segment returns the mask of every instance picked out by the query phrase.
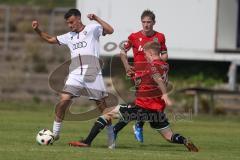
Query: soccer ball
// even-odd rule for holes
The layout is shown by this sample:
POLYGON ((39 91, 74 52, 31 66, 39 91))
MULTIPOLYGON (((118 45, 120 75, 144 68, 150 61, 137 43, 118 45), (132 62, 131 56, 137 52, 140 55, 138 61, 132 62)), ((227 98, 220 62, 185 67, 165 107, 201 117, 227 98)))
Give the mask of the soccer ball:
POLYGON ((44 130, 39 131, 36 137, 36 140, 39 145, 47 145, 52 144, 54 140, 54 136, 52 132, 51 131, 47 129, 42 129, 44 130))

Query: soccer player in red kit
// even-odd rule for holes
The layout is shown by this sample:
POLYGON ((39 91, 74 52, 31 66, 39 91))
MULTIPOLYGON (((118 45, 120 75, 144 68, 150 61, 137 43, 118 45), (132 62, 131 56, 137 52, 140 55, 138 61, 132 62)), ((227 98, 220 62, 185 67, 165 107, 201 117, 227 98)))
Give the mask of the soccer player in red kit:
POLYGON ((92 141, 103 128, 107 125, 106 121, 118 115, 123 120, 128 122, 134 120, 144 121, 148 121, 151 127, 156 130, 168 141, 172 143, 182 144, 185 145, 188 150, 192 152, 198 152, 198 148, 188 139, 181 135, 173 132, 170 127, 167 119, 164 113, 165 106, 170 102, 167 96, 166 88, 168 80, 168 72, 169 68, 168 63, 162 61, 159 55, 160 50, 160 46, 158 42, 147 42, 144 46, 145 57, 148 62, 145 67, 141 74, 134 77, 135 82, 138 89, 136 93, 135 105, 129 107, 129 105, 119 105, 114 109, 110 112, 98 118, 91 131, 89 135, 85 140, 81 141, 74 141, 69 143, 69 145, 77 147, 89 147, 92 141))
MULTIPOLYGON (((128 76, 136 76, 140 75, 145 66, 146 60, 144 56, 143 47, 145 43, 153 41, 159 43, 161 47, 161 56, 160 56, 162 61, 167 61, 168 58, 167 49, 165 42, 165 37, 163 33, 158 32, 153 29, 153 27, 155 24, 155 16, 153 12, 149 10, 144 10, 141 16, 142 28, 143 29, 135 33, 133 33, 128 37, 128 41, 125 42, 122 47, 121 54, 121 59, 124 65, 126 72, 128 76), (129 65, 127 57, 127 52, 132 48, 133 52, 134 60, 133 66, 129 65)), ((143 128, 144 122, 138 121, 137 121, 133 128, 136 140, 140 142, 143 142, 143 128)), ((123 121, 119 121, 113 128, 116 135, 119 132, 117 131, 123 128, 123 127, 127 125, 127 123, 123 121)), ((136 90, 138 89, 136 86, 136 90)))
POLYGON ((128 41, 125 42, 121 48, 121 52, 122 54, 121 58, 122 60, 127 73, 130 75, 136 73, 134 74, 138 74, 142 69, 140 68, 144 65, 141 65, 146 62, 146 60, 144 56, 143 47, 145 43, 153 41, 159 43, 161 47, 161 60, 166 61, 168 57, 167 52, 167 48, 165 42, 165 38, 164 34, 161 33, 154 30, 153 31, 153 27, 155 23, 155 16, 153 12, 149 10, 145 10, 142 14, 141 16, 142 26, 142 30, 139 31, 135 33, 130 34, 129 38, 128 36, 128 41), (128 62, 127 56, 127 52, 132 48, 134 57, 134 66, 130 66, 128 62))

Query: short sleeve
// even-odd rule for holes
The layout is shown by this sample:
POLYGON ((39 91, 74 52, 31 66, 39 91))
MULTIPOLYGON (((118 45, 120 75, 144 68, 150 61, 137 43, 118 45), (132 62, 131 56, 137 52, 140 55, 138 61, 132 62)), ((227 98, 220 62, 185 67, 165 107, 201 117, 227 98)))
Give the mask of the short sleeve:
POLYGON ((94 35, 97 39, 98 38, 102 35, 103 35, 103 27, 101 25, 97 24, 96 23, 93 33, 94 31, 94 35))
POLYGON ((161 53, 163 54, 167 53, 166 40, 164 34, 161 42, 161 53))
POLYGON ((67 32, 66 34, 60 35, 56 37, 59 44, 60 45, 67 45, 68 43, 68 35, 69 35, 67 32))

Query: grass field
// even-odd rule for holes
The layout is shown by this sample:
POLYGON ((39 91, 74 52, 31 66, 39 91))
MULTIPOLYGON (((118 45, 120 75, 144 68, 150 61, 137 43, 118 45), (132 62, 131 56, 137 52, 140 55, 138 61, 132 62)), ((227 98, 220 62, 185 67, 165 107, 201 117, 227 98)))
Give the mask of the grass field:
POLYGON ((40 129, 47 128, 52 128, 53 109, 52 105, 45 105, 29 103, 28 104, 20 103, 10 103, 12 104, 2 102, 0 105, 0 159, 3 160, 51 160, 84 160, 121 159, 132 160, 136 159, 141 160, 143 159, 148 160, 193 160, 237 160, 240 156, 240 117, 232 117, 226 116, 222 117, 200 116, 191 120, 183 120, 172 123, 172 128, 176 131, 190 137, 200 148, 200 153, 189 153, 184 146, 166 143, 159 135, 146 124, 144 129, 145 143, 141 145, 135 141, 132 134, 131 125, 127 126, 118 137, 118 148, 114 150, 107 149, 106 144, 106 131, 102 132, 93 143, 91 148, 73 148, 68 146, 67 142, 71 140, 76 140, 80 137, 86 136, 94 121, 82 122, 65 122, 62 132, 61 139, 52 146, 39 146, 35 141, 36 134, 40 129))

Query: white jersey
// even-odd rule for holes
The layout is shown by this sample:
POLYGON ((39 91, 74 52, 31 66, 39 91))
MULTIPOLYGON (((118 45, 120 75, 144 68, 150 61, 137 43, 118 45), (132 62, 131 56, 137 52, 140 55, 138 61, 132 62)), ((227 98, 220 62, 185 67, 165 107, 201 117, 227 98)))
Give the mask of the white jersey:
POLYGON ((91 68, 95 68, 97 67, 99 71, 97 74, 101 74, 101 69, 98 61, 100 50, 99 38, 102 34, 103 32, 103 28, 101 25, 97 24, 88 24, 90 25, 86 25, 84 29, 80 32, 69 32, 65 34, 57 36, 57 39, 60 45, 67 45, 70 50, 71 54, 71 59, 72 61, 69 70, 71 74, 85 75, 87 69, 91 68))

